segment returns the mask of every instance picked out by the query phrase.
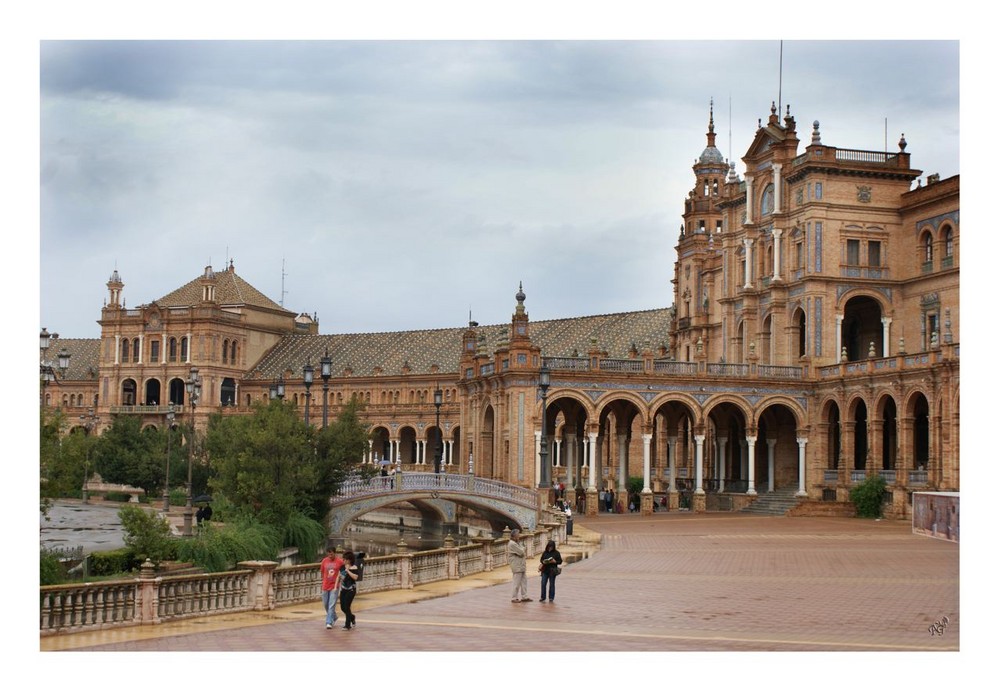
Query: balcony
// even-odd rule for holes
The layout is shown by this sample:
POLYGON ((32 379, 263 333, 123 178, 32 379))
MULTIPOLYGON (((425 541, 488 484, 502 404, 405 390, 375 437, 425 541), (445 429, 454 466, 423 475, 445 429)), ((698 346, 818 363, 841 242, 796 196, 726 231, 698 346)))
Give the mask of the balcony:
POLYGON ((172 407, 169 405, 131 405, 111 406, 109 410, 112 415, 165 415, 172 409, 175 414, 183 413, 184 406, 174 404, 172 407))

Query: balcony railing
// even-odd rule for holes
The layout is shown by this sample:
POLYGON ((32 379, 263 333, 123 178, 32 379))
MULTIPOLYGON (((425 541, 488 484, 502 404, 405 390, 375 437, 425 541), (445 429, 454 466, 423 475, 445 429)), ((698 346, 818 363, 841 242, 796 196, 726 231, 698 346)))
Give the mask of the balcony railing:
POLYGON ((643 360, 621 359, 600 359, 599 363, 599 367, 601 371, 624 372, 642 373, 644 369, 643 360))
POLYGON ((656 360, 653 364, 653 371, 656 373, 674 375, 697 375, 697 362, 691 362, 656 360))
POLYGON ((705 365, 707 373, 711 375, 736 376, 746 376, 750 373, 750 368, 749 364, 735 363, 709 363, 705 365))
POLYGON ((551 370, 564 370, 585 371, 589 370, 589 359, 584 357, 547 357, 543 359, 546 366, 551 370))
MULTIPOLYGON (((118 414, 122 415, 134 415, 155 414, 162 415, 168 413, 171 409, 171 405, 123 405, 119 406, 110 406, 110 413, 114 415, 118 414)), ((172 409, 176 415, 183 412, 184 407, 179 405, 173 405, 172 409)))
POLYGON ((758 365, 758 374, 763 377, 774 378, 778 378, 801 379, 803 375, 803 368, 796 366, 766 365, 758 365))

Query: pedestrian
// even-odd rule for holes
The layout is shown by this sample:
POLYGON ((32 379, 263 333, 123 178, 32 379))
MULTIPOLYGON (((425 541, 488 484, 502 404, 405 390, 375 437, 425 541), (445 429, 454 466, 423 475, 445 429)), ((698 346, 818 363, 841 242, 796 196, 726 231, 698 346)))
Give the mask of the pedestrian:
POLYGON ((345 624, 341 629, 350 630, 356 626, 356 618, 352 611, 352 605, 356 592, 356 582, 358 575, 355 565, 355 554, 351 551, 344 551, 343 556, 343 564, 340 570, 340 605, 345 618, 345 624))
POLYGON ((548 586, 548 600, 550 603, 554 602, 555 596, 555 584, 556 578, 561 570, 560 565, 564 562, 557 548, 554 540, 549 540, 546 545, 540 559, 539 569, 541 576, 541 590, 540 603, 546 603, 546 586, 548 586))
POLYGON ((613 513, 615 509, 615 493, 612 487, 608 492, 608 511, 613 513))
POLYGON ((340 570, 345 562, 337 554, 335 546, 331 545, 328 548, 326 557, 322 561, 320 566, 322 578, 321 592, 324 609, 326 616, 326 629, 332 629, 333 624, 337 619, 335 610, 339 594, 340 578, 340 570))
POLYGON ((508 559, 512 574, 512 603, 531 601, 527 594, 527 586, 525 557, 526 553, 524 548, 518 541, 520 534, 519 529, 513 529, 510 534, 511 538, 507 545, 508 559))
POLYGON ((607 507, 607 494, 606 490, 602 488, 599 494, 599 506, 602 511, 606 511, 607 507))

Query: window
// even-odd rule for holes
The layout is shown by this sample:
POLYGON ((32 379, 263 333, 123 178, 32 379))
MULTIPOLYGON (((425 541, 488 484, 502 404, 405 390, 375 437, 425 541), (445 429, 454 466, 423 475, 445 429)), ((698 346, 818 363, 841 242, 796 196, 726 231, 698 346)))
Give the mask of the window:
POLYGON ((868 266, 873 267, 877 267, 881 266, 881 241, 868 241, 868 266))
POLYGON ((951 227, 946 227, 944 234, 945 249, 944 251, 945 257, 953 257, 953 233, 951 227))
POLYGON ((170 337, 168 344, 168 358, 170 362, 176 362, 177 358, 177 342, 176 338, 170 337))
POLYGON ((933 243, 932 238, 930 233, 926 233, 924 237, 924 262, 929 263, 933 261, 933 243))
POLYGON ((158 362, 159 358, 159 340, 150 340, 150 362, 154 363, 158 362))
POLYGON ((187 337, 182 337, 181 342, 181 361, 186 363, 188 356, 188 341, 187 337))
POLYGON ((767 185, 764 190, 761 197, 761 203, 760 207, 761 215, 768 215, 772 213, 774 209, 774 186, 773 183, 767 185))
POLYGON ((229 347, 229 343, 228 339, 223 341, 222 356, 222 363, 227 365, 228 361, 229 347))
POLYGON ((720 233, 722 232, 723 224, 722 220, 717 220, 716 223, 716 233, 720 233))
POLYGON ((795 242, 795 264, 796 268, 800 269, 804 268, 804 245, 802 241, 795 242))
POLYGON ((856 266, 860 264, 860 241, 856 239, 848 239, 847 243, 846 265, 856 266))
POLYGON ((133 362, 140 362, 141 353, 140 352, 140 343, 138 338, 133 340, 133 362))
POLYGON ((230 363, 234 365, 237 363, 237 344, 236 340, 233 340, 230 345, 230 363))
POLYGON ((127 363, 129 360, 129 355, 130 343, 128 339, 122 339, 121 360, 122 363, 127 363))
POLYGON ((817 200, 821 200, 823 196, 823 188, 821 182, 815 182, 815 197, 817 200))

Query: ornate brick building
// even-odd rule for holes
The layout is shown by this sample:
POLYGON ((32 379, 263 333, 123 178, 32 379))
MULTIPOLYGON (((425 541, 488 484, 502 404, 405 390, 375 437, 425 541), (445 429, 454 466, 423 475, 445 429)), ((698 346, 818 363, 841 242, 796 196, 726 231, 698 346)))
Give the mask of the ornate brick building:
POLYGON ((597 511, 597 493, 606 486, 621 490, 630 476, 644 477, 643 512, 661 495, 671 508, 739 509, 766 495, 786 493, 820 512, 823 504, 846 500, 851 486, 872 473, 887 479, 894 515, 906 516, 912 490, 959 490, 959 178, 920 177, 901 138, 898 152, 861 151, 824 145, 817 122, 801 154, 795 119, 772 108, 746 153, 743 179, 717 149, 711 112, 706 146, 696 161, 676 248, 673 308, 532 322, 519 287, 509 323, 435 330, 370 334, 320 334, 315 319, 283 309, 236 274, 232 261, 222 273, 207 267, 200 276, 158 300, 127 310, 121 303, 123 283, 116 270, 109 280, 99 339, 64 339, 42 334, 43 405, 63 407, 72 422, 93 407, 104 426, 114 415, 140 414, 147 425, 163 426, 172 404, 178 424, 191 415, 202 428, 209 412, 239 416, 278 387, 317 426, 353 396, 362 398, 373 439, 368 461, 392 460, 407 469, 432 469, 440 435, 444 472, 469 472, 535 488, 550 478, 597 511), (184 386, 194 366, 201 381, 201 397, 193 408, 184 386), (539 385, 543 365, 551 380, 543 399, 539 385), (303 370, 308 363, 316 376, 308 388, 303 370), (543 458, 552 475, 540 472, 543 458))

